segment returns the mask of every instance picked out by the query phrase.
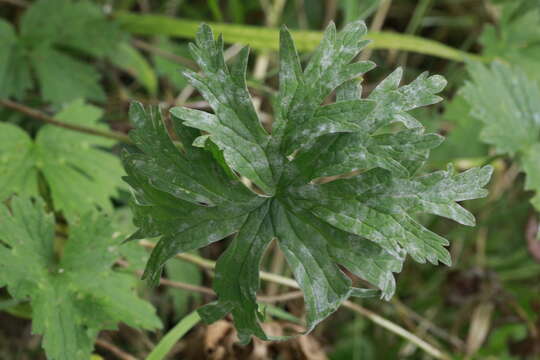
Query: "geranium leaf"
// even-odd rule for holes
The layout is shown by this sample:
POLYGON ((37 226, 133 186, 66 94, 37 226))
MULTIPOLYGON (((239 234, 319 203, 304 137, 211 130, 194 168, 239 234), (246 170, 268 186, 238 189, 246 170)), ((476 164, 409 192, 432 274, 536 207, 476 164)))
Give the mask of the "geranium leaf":
MULTIPOLYGON (((113 146, 113 140, 75 132, 51 125, 44 125, 38 132, 36 138, 33 142, 24 131, 11 124, 0 124, 0 132, 5 139, 0 146, 0 167, 3 185, 0 198, 4 199, 14 193, 25 195, 37 195, 38 173, 42 173, 50 189, 54 207, 70 219, 97 207, 110 212, 112 208, 110 198, 117 195, 117 189, 125 186, 121 179, 123 172, 120 159, 101 148, 113 146)), ((103 112, 98 108, 78 100, 67 106, 55 116, 58 121, 100 129, 105 129, 106 125, 98 123, 103 112)))
MULTIPOLYGON (((536 80, 530 78, 520 69, 495 62, 489 67, 476 63, 468 63, 468 69, 472 79, 462 88, 462 94, 471 107, 471 115, 483 123, 483 127, 480 135, 481 140, 495 147, 498 154, 505 154, 521 158, 523 168, 527 174, 526 189, 535 191, 536 193, 540 192, 539 169, 538 165, 539 147, 538 137, 540 133, 540 88, 536 80)), ((537 195, 532 200, 533 205, 540 210, 540 201, 537 195)))
POLYGON ((7 286, 7 290, 15 299, 24 300, 29 299, 32 306, 32 333, 43 335, 42 344, 48 357, 57 360, 85 360, 89 358, 99 331, 103 329, 114 329, 119 322, 147 329, 160 328, 160 322, 150 304, 138 298, 134 292, 135 280, 133 276, 113 271, 111 267, 118 256, 119 239, 115 239, 109 221, 103 216, 90 213, 84 214, 78 223, 71 224, 69 237, 59 261, 54 249, 55 239, 55 227, 53 215, 45 213, 43 202, 38 199, 34 204, 30 199, 15 197, 11 200, 11 213, 3 204, 0 209, 0 286, 7 286))
POLYGON ((178 252, 189 251, 236 234, 217 262, 214 286, 219 300, 200 309, 201 318, 211 323, 231 312, 241 341, 245 343, 254 335, 263 339, 277 339, 265 334, 260 323, 263 315, 255 297, 259 284, 258 269, 267 246, 275 237, 304 295, 308 333, 350 296, 380 296, 388 300, 396 289, 393 272, 399 272, 407 254, 420 262, 451 263, 447 240, 425 228, 414 216, 419 213, 428 213, 449 218, 466 225, 474 225, 474 217, 456 202, 487 196, 483 187, 489 180, 492 169, 488 166, 456 174, 453 169, 417 176, 431 149, 439 145, 443 139, 435 134, 425 134, 422 125, 407 111, 441 101, 438 94, 447 83, 442 77, 423 74, 409 84, 400 87, 402 71, 397 69, 364 99, 356 78, 374 66, 371 62, 350 63, 367 43, 361 39, 367 30, 361 21, 347 26, 339 33, 330 25, 320 46, 303 71, 290 34, 284 27, 280 32, 280 90, 273 102, 275 117, 271 134, 263 130, 244 84, 248 52, 243 49, 236 63, 228 67, 223 58, 221 37, 216 41, 207 25, 201 27, 192 51, 203 73, 187 73, 190 80, 212 107, 213 113, 181 108, 172 108, 172 134, 168 132, 158 112, 132 104, 132 119, 136 128, 131 134, 139 149, 125 154, 124 163, 133 194, 132 206, 139 229, 136 236, 161 237, 147 265, 145 276, 156 281, 164 263, 178 252), (357 289, 340 265, 379 289, 357 289), (321 105, 335 90, 337 102, 321 105), (217 157, 213 143, 222 151, 223 157, 217 157))

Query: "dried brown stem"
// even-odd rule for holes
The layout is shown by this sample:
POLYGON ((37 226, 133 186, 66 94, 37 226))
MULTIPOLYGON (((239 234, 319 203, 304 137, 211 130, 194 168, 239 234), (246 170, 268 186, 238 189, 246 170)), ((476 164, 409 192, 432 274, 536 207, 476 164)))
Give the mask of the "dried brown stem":
POLYGON ((122 133, 111 131, 105 131, 88 127, 63 122, 57 120, 43 112, 19 103, 6 99, 0 99, 0 105, 24 114, 30 117, 52 125, 64 128, 69 130, 112 139, 125 143, 132 144, 131 139, 126 135, 122 133))
MULTIPOLYGON (((172 280, 164 278, 160 278, 159 283, 160 285, 167 286, 188 291, 196 292, 212 296, 217 296, 215 292, 211 288, 172 280)), ((281 302, 290 300, 302 297, 303 293, 300 291, 294 291, 281 294, 268 296, 258 296, 257 299, 262 302, 269 303, 281 302)), ((122 260, 117 260, 117 264, 123 267, 128 267, 129 265, 126 261, 122 260)), ((142 276, 143 271, 139 270, 134 271, 138 276, 142 276)))
POLYGON ((118 359, 125 360, 137 360, 137 358, 133 357, 133 356, 125 352, 113 344, 106 341, 102 339, 97 339, 95 344, 100 347, 105 349, 116 356, 118 359))
POLYGON ((193 60, 183 57, 162 49, 158 47, 146 42, 139 39, 133 39, 132 44, 136 47, 147 52, 152 53, 159 56, 164 58, 175 62, 191 69, 192 70, 198 70, 198 66, 193 60))

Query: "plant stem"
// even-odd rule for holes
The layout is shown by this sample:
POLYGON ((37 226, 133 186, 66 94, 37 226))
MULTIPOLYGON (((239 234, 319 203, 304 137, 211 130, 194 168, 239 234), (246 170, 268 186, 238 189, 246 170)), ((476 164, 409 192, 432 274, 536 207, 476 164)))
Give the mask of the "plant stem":
POLYGON ((332 20, 333 22, 336 17, 338 5, 338 1, 336 0, 326 0, 325 3, 325 11, 324 26, 327 26, 332 20))
MULTIPOLYGON (((182 282, 174 281, 164 278, 160 278, 159 283, 161 285, 167 286, 188 291, 192 291, 200 293, 217 297, 217 294, 211 289, 207 287, 194 285, 182 282)), ((264 303, 270 303, 281 302, 299 298, 303 296, 303 293, 300 291, 293 291, 285 293, 276 295, 264 296, 257 296, 257 300, 264 303)), ((137 271, 138 276, 142 275, 142 271, 137 271)))
POLYGON ((160 360, 164 359, 174 345, 190 330, 201 320, 200 316, 198 314, 197 309, 186 316, 165 335, 148 356, 145 360, 160 360))
POLYGON ((274 0, 273 5, 270 9, 266 20, 267 26, 276 26, 283 11, 286 1, 284 0, 274 0))
POLYGON ((133 143, 129 137, 123 133, 112 131, 106 131, 84 126, 67 123, 59 121, 48 115, 40 111, 19 103, 6 99, 0 99, 0 105, 24 114, 30 117, 52 125, 64 128, 69 130, 92 135, 113 139, 124 143, 131 144, 133 143))
MULTIPOLYGON (((188 291, 198 292, 204 294, 215 296, 215 294, 213 290, 207 287, 195 285, 187 283, 169 280, 170 279, 160 278, 159 284, 176 288, 188 291)), ((129 266, 129 263, 123 260, 117 260, 116 263, 120 266, 126 268, 129 266)), ((138 276, 142 276, 144 271, 139 270, 135 270, 134 273, 138 276)))
POLYGON ((116 356, 118 358, 122 360, 137 360, 136 358, 129 354, 125 352, 113 344, 101 339, 97 339, 96 341, 96 345, 100 347, 105 349, 116 356))
MULTIPOLYGON (((273 273, 281 274, 285 263, 285 257, 283 253, 280 249, 277 243, 277 240, 274 240, 272 251, 272 259, 270 267, 270 272, 273 273)), ((270 295, 273 295, 277 294, 279 289, 279 285, 270 281, 265 291, 270 295)))
MULTIPOLYGON (((343 306, 364 316, 378 325, 400 336, 413 343, 435 358, 445 360, 452 359, 448 355, 443 352, 402 327, 365 308, 350 301, 344 301, 343 306)), ((298 283, 293 279, 279 275, 260 271, 260 279, 273 282, 293 288, 300 289, 298 283)), ((184 260, 204 268, 213 270, 215 267, 215 262, 195 255, 184 253, 180 253, 174 257, 184 260)), ((156 245, 146 240, 140 240, 139 244, 144 247, 153 249, 156 245)))
MULTIPOLYGON (((217 294, 210 288, 203 286, 195 285, 183 282, 175 281, 168 279, 164 278, 160 278, 159 283, 161 285, 184 290, 196 292, 212 296, 217 296, 217 294)), ((298 298, 303 296, 303 293, 300 291, 292 291, 286 293, 275 295, 272 294, 268 296, 257 296, 258 300, 265 303, 272 303, 286 301, 298 298)), ((122 260, 117 260, 116 263, 123 267, 128 267, 129 265, 126 261, 122 260)), ((139 270, 135 270, 135 274, 142 277, 143 271, 139 270)), ((2 305, 0 302, 0 309, 2 305)))
POLYGON ((435 358, 445 360, 450 360, 451 357, 427 342, 398 325, 363 307, 347 300, 342 304, 346 307, 364 316, 379 325, 413 343, 435 358))
POLYGON ((431 321, 423 317, 409 308, 398 299, 394 297, 391 301, 396 308, 407 316, 411 318, 415 321, 420 324, 426 324, 429 331, 430 331, 435 335, 451 344, 461 352, 464 348, 465 344, 463 340, 449 333, 445 330, 441 328, 436 325, 431 321))

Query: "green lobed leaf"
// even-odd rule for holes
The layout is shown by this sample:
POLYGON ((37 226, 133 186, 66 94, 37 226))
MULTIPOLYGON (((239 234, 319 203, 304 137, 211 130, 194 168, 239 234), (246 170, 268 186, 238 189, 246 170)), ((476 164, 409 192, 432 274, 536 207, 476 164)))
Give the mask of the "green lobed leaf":
POLYGON ((0 199, 4 200, 13 193, 17 193, 29 195, 37 195, 38 191, 37 176, 37 170, 35 166, 35 150, 31 139, 24 130, 15 125, 7 123, 0 123, 0 199))
POLYGON ((463 95, 471 106, 471 115, 481 121, 484 125, 481 135, 482 140, 494 146, 499 153, 508 153, 512 155, 532 145, 537 141, 540 130, 540 107, 537 100, 540 96, 540 90, 538 84, 530 79, 519 69, 510 67, 495 61, 490 67, 475 63, 468 64, 468 70, 472 80, 467 82, 462 91, 463 95), (510 125, 513 131, 507 131, 510 125))
POLYGON ((97 5, 89 1, 57 0, 38 0, 31 5, 21 19, 21 25, 20 32, 22 41, 32 47, 49 46, 55 44, 75 49, 94 56, 103 56, 115 51, 117 43, 122 39, 122 34, 117 24, 106 19, 101 8, 97 5))
POLYGON ((358 99, 340 102, 321 107, 319 105, 330 92, 346 81, 359 76, 373 68, 374 64, 368 61, 364 62, 351 63, 354 57, 367 45, 369 41, 357 41, 368 31, 362 22, 348 24, 338 35, 333 24, 328 27, 320 46, 318 47, 303 73, 300 69, 300 64, 290 35, 286 29, 282 28, 282 61, 280 65, 280 84, 284 85, 279 97, 279 116, 274 126, 274 135, 283 136, 282 143, 283 151, 289 154, 316 138, 327 134, 358 131, 363 128, 358 122, 373 110, 376 103, 358 99))
POLYGON ((280 240, 280 247, 283 251, 296 279, 304 293, 306 308, 307 332, 311 332, 315 325, 334 312, 349 295, 352 290, 351 281, 339 268, 330 255, 330 247, 324 235, 313 222, 312 218, 303 211, 293 211, 275 201, 272 211, 272 221, 276 235, 280 240))
POLYGON ((82 216, 79 222, 71 225, 67 242, 59 261, 54 249, 55 237, 54 217, 44 212, 44 204, 39 198, 34 203, 28 198, 14 197, 11 202, 11 214, 3 204, 0 209, 0 286, 7 286, 8 292, 16 299, 23 300, 29 298, 32 306, 32 333, 43 335, 42 344, 49 359, 60 360, 87 360, 91 354, 94 342, 101 329, 114 329, 119 321, 131 326, 152 329, 160 326, 160 322, 154 313, 152 306, 135 295, 134 291, 135 277, 115 272, 111 268, 118 255, 118 240, 114 239, 111 226, 105 217, 89 213, 82 216))
MULTIPOLYGON (((219 302, 215 305, 206 305, 206 307, 226 307, 233 315, 235 325, 238 330, 240 343, 248 343, 252 334, 264 339, 268 339, 258 321, 262 316, 255 298, 259 285, 258 271, 264 252, 272 239, 272 225, 267 216, 270 206, 270 202, 266 202, 258 208, 250 213, 238 229, 238 233, 227 249, 220 257, 216 265, 216 277, 214 281, 214 289, 219 295, 219 302)), ((212 311, 210 308, 205 311, 212 311)))
POLYGON ((84 98, 100 101, 104 100, 105 95, 99 82, 100 76, 93 66, 72 55, 83 54, 98 57, 116 54, 118 47, 122 42, 123 35, 117 24, 106 19, 100 7, 88 1, 56 0, 39 0, 34 3, 24 12, 20 22, 20 31, 17 35, 11 25, 4 21, 0 21, 0 81, 0 96, 13 96, 20 98, 34 85, 31 73, 35 74, 45 100, 60 104, 80 98, 84 98))
MULTIPOLYGON (((398 68, 374 89, 368 98, 376 104, 372 111, 363 117, 361 131, 323 136, 309 144, 299 152, 291 164, 292 181, 308 181, 315 178, 349 173, 349 172, 378 167, 386 169, 400 176, 414 175, 427 159, 430 149, 434 148, 442 142, 442 138, 436 134, 424 134, 423 126, 406 111, 438 102, 442 99, 434 94, 442 90, 447 82, 440 76, 436 75, 429 77, 425 73, 421 75, 410 84, 399 87, 403 71, 398 68), (403 123, 407 129, 391 133, 381 130, 395 122, 403 123)), ((346 82, 342 87, 337 89, 337 104, 359 98, 361 92, 358 85, 346 82)))
POLYGON ((480 43, 484 46, 483 53, 490 58, 499 58, 513 65, 522 68, 530 77, 540 81, 540 76, 538 72, 538 63, 540 60, 540 7, 538 1, 532 0, 530 4, 520 1, 511 1, 502 8, 499 24, 485 26, 480 38, 480 43))
POLYGON ((40 84, 43 98, 54 103, 60 103, 72 101, 81 98, 90 99, 100 101, 105 99, 105 94, 99 83, 99 73, 90 65, 75 59, 53 48, 42 46, 33 51, 31 55, 31 62, 36 72, 37 77, 40 84), (62 82, 57 80, 62 78, 62 82))
POLYGON ((445 172, 437 172, 412 179, 402 179, 394 177, 387 170, 379 169, 368 171, 349 179, 342 179, 321 185, 309 184, 289 189, 289 195, 297 205, 305 209, 339 229, 364 237, 378 244, 391 253, 398 254, 404 250, 417 261, 422 263, 427 260, 434 264, 441 262, 450 265, 450 255, 443 246, 449 245, 447 240, 429 231, 409 215, 416 213, 430 213, 452 219, 462 224, 470 226, 474 226, 474 217, 455 202, 487 196, 487 191, 481 188, 490 180, 492 170, 490 167, 472 169, 457 175, 450 169, 445 172))
MULTIPOLYGON (((119 159, 110 153, 99 148, 112 146, 115 141, 64 129, 51 125, 45 125, 39 131, 34 141, 23 131, 14 125, 3 123, 0 127, 0 136, 4 140, 0 146, 0 170, 2 187, 0 193, 2 201, 14 193, 25 195, 37 195, 38 173, 42 173, 49 188, 55 209, 62 212, 69 219, 93 209, 97 206, 109 212, 113 209, 109 198, 117 196, 117 189, 124 186, 122 180, 123 171, 119 159)), ((78 100, 67 106, 55 116, 58 121, 102 129, 107 125, 97 123, 103 112, 98 108, 78 100)))
MULTIPOLYGON (((494 62, 490 68, 476 63, 468 64, 471 81, 464 86, 462 93, 471 106, 471 115, 483 123, 481 138, 484 142, 494 146, 498 153, 521 157, 523 168, 527 174, 526 189, 538 192, 540 188, 538 161, 538 137, 540 133, 540 88, 537 82, 529 77, 521 69, 494 62)), ((532 200, 533 205, 540 210, 540 204, 537 194, 532 200)))
POLYGON ((232 169, 256 183, 262 190, 271 195, 275 192, 275 180, 270 168, 265 149, 269 136, 261 125, 247 89, 245 75, 249 53, 246 47, 239 53, 237 62, 229 68, 225 63, 223 55, 223 41, 221 37, 214 41, 211 29, 203 24, 199 30, 196 41, 190 48, 192 55, 206 75, 204 77, 192 71, 186 70, 184 74, 191 84, 201 92, 212 108, 216 115, 196 110, 176 107, 171 111, 174 116, 184 121, 186 125, 208 132, 210 138, 223 152, 225 159, 232 169))
POLYGON ((133 237, 161 237, 145 269, 145 276, 156 283, 165 262, 179 252, 189 251, 236 234, 217 262, 214 286, 219 301, 202 307, 199 312, 204 322, 213 322, 231 312, 241 341, 246 344, 253 334, 263 339, 276 339, 265 334, 260 324, 264 316, 256 300, 259 283, 259 269, 266 247, 275 237, 304 295, 308 333, 350 296, 368 296, 378 293, 388 300, 397 287, 392 273, 400 271, 407 253, 419 262, 450 263, 447 240, 423 227, 414 217, 419 213, 428 213, 449 218, 466 225, 474 225, 474 217, 456 202, 487 196, 483 187, 491 176, 492 167, 476 168, 457 175, 452 169, 421 176, 416 175, 428 156, 430 150, 440 144, 442 138, 435 134, 425 134, 422 125, 407 111, 441 101, 437 95, 447 83, 442 77, 423 74, 408 85, 400 86, 402 72, 399 68, 380 84, 366 99, 362 99, 357 77, 374 66, 369 62, 350 63, 367 43, 360 39, 366 32, 364 23, 356 22, 337 33, 332 23, 326 31, 324 39, 305 69, 301 65, 290 34, 283 27, 280 40, 280 91, 274 103, 275 121, 270 135, 262 127, 244 84, 248 52, 243 49, 236 63, 229 67, 223 60, 221 36, 216 41, 207 25, 201 26, 192 52, 203 72, 186 74, 212 107, 213 113, 181 108, 172 108, 172 128, 169 132, 157 110, 145 110, 135 102, 130 112, 135 128, 130 134, 139 149, 124 153, 126 180, 132 187, 134 220, 139 229, 133 237), (377 287, 379 291, 356 288, 340 266, 377 287), (249 190, 241 183, 248 178, 265 193, 249 190), (335 91, 337 102, 327 105, 320 104, 335 91), (211 144, 222 149, 223 157, 216 157, 211 144))
POLYGON ((133 199, 132 206, 135 216, 134 222, 140 228, 136 237, 154 237, 160 234, 164 235, 153 252, 147 266, 146 276, 157 281, 161 269, 166 261, 177 253, 196 249, 234 233, 244 221, 249 211, 259 206, 264 200, 254 196, 240 183, 231 179, 218 164, 214 162, 211 153, 190 145, 195 137, 191 129, 178 127, 176 133, 184 141, 183 145, 184 153, 173 143, 166 131, 159 112, 155 111, 146 112, 141 104, 133 103, 129 113, 137 128, 129 134, 144 153, 126 152, 123 157, 125 169, 128 174, 126 181, 133 187, 133 199))

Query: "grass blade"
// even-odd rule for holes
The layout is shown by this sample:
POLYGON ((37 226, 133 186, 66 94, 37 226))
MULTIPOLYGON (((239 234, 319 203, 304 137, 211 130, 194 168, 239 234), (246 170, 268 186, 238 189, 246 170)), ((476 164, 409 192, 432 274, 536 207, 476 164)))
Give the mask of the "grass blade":
MULTIPOLYGON (((458 61, 469 59, 485 62, 492 60, 456 49, 435 41, 411 35, 388 32, 376 32, 368 34, 366 38, 374 41, 368 46, 374 49, 393 49, 403 51, 408 51, 458 61)), ((158 15, 142 15, 126 12, 118 12, 114 16, 126 30, 134 34, 143 35, 163 35, 193 39, 201 22, 158 15)), ((279 29, 267 28, 252 26, 217 23, 209 23, 216 33, 222 33, 226 42, 246 44, 257 50, 277 50, 279 46, 279 29)), ((313 51, 322 39, 322 32, 314 31, 292 31, 296 46, 299 51, 313 51)))
POLYGON ((186 316, 172 329, 166 334, 148 356, 145 360, 160 360, 164 359, 174 345, 191 329, 201 320, 197 310, 195 310, 186 316))

